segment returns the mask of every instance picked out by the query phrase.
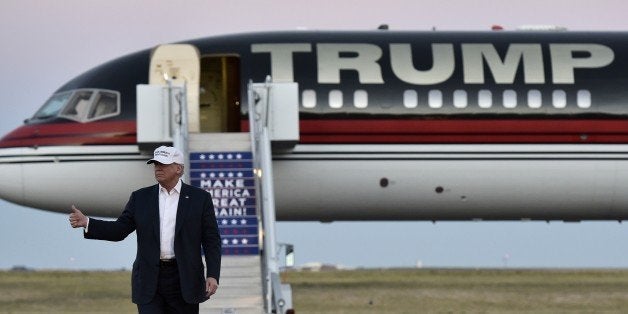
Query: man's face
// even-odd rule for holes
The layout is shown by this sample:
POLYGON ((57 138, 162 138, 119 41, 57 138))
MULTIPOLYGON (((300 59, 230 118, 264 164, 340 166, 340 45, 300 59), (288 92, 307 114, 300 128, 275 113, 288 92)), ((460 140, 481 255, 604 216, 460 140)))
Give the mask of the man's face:
POLYGON ((170 187, 174 186, 179 179, 182 171, 182 166, 174 163, 168 165, 159 163, 160 162, 154 162, 154 170, 155 178, 162 186, 171 188, 170 187))

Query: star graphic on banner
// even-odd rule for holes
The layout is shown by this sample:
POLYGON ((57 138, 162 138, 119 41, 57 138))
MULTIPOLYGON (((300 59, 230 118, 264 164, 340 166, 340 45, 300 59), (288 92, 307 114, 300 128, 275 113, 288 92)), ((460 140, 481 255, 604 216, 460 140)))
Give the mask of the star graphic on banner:
POLYGON ((243 173, 242 172, 238 172, 237 175, 237 177, 243 177, 243 173))
POLYGON ((211 155, 210 153, 209 158, 211 160, 215 159, 215 157, 212 153, 211 155))
POLYGON ((227 219, 223 219, 221 222, 222 225, 227 225, 228 224, 228 220, 227 219))
POLYGON ((245 238, 246 239, 242 239, 242 244, 246 244, 244 245, 248 244, 248 240, 245 238))
POLYGON ((204 173, 201 173, 200 177, 201 175, 201 178, 206 178, 207 174, 206 176, 206 173, 202 172, 204 173))
POLYGON ((233 172, 229 172, 227 176, 230 178, 233 178, 234 175, 233 172))
POLYGON ((235 244, 233 245, 238 244, 238 240, 237 239, 233 239, 232 242, 232 244, 235 244))
POLYGON ((224 173, 222 172, 220 172, 218 176, 221 178, 225 177, 224 176, 224 173))
POLYGON ((227 159, 233 159, 233 155, 232 154, 228 154, 227 157, 227 159))
POLYGON ((214 173, 210 173, 210 178, 214 178, 215 176, 215 174, 214 173))
POLYGON ((222 160, 223 158, 224 160, 224 155, 223 154, 219 154, 218 157, 218 159, 222 160))
POLYGON ((231 222, 232 225, 236 225, 237 224, 237 220, 236 219, 232 219, 231 222))
POLYGON ((236 159, 242 159, 242 155, 240 154, 236 154, 236 159))
POLYGON ((222 241, 224 245, 228 245, 229 243, 230 242, 226 239, 225 239, 222 241))
POLYGON ((245 219, 243 219, 240 221, 242 225, 246 225, 247 224, 247 220, 245 219))
POLYGON ((206 159, 206 155, 205 154, 201 154, 200 157, 201 160, 205 160, 206 159))

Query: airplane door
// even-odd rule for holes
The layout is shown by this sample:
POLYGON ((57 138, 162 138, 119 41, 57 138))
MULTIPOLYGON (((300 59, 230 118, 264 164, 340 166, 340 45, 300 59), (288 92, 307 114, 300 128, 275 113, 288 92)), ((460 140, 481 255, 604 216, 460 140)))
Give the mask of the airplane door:
POLYGON ((200 132, 240 132, 240 96, 239 57, 230 55, 210 55, 201 57, 200 92, 199 98, 200 112, 200 132))
POLYGON ((199 93, 200 61, 199 52, 195 46, 184 44, 168 44, 159 46, 153 50, 150 63, 149 84, 158 84, 165 85, 169 79, 174 85, 181 85, 186 84, 187 90, 188 128, 189 132, 200 132, 199 105, 199 93))

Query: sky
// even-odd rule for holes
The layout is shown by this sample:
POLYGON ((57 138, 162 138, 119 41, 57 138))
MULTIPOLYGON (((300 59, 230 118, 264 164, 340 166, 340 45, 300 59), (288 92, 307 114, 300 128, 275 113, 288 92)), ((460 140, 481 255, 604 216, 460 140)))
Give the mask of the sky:
MULTIPOLYGON (((628 31, 628 2, 621 0, 582 0, 471 1, 431 0, 350 1, 342 0, 251 0, 164 1, 114 0, 2 0, 0 7, 0 134, 6 134, 32 115, 59 86, 88 69, 128 53, 165 43, 223 34, 271 30, 317 29, 330 30, 358 30, 373 29, 384 23, 397 30, 489 30, 494 24, 511 30, 523 25, 558 25, 573 30, 628 31)), ((296 265, 317 262, 355 267, 461 267, 469 268, 502 267, 585 268, 628 267, 628 226, 617 222, 436 222, 279 222, 277 226, 278 241, 295 245, 296 265)), ((39 269, 129 269, 134 258, 136 246, 134 235, 119 243, 84 240, 80 230, 70 228, 66 215, 27 208, 0 200, 0 269, 22 266, 39 269)), ((12 180, 1 173, 0 180, 12 180)))

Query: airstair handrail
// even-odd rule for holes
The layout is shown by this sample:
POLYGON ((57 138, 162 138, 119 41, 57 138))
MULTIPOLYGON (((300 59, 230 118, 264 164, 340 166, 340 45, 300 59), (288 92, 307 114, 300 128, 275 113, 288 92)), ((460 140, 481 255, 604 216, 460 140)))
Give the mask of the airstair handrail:
POLYGON ((275 230, 275 210, 272 159, 272 153, 269 133, 269 96, 272 85, 270 77, 267 77, 263 89, 255 89, 252 82, 249 82, 248 91, 248 111, 253 156, 256 178, 256 183, 262 195, 260 205, 260 212, 262 216, 263 231, 263 248, 262 252, 264 285, 266 310, 267 313, 285 313, 285 308, 286 303, 282 292, 279 274, 278 251, 275 230))
POLYGON ((185 80, 182 87, 174 86, 172 80, 167 79, 168 103, 168 108, 170 116, 170 124, 169 128, 172 135, 173 142, 173 146, 183 152, 184 158, 184 164, 188 166, 184 170, 183 182, 190 183, 190 173, 188 147, 189 146, 188 141, 189 136, 188 127, 187 89, 187 83, 185 80))

